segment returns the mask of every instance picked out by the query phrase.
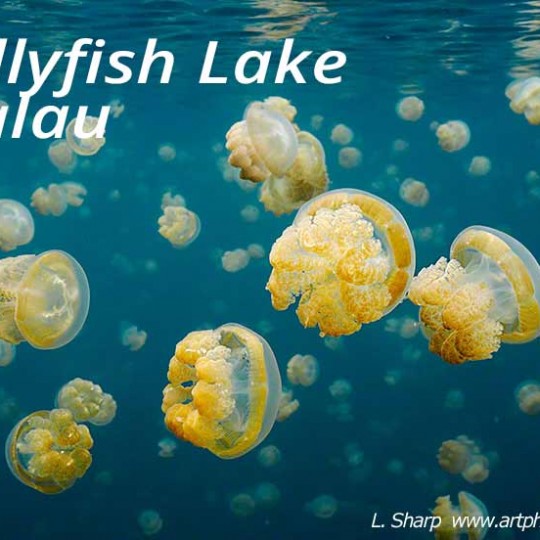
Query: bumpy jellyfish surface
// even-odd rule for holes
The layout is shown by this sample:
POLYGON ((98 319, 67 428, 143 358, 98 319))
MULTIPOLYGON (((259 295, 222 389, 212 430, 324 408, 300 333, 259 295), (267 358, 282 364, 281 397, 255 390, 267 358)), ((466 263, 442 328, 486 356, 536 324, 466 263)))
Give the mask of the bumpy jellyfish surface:
POLYGON ((0 367, 6 367, 12 363, 16 355, 16 347, 12 344, 0 339, 0 367))
POLYGON ((75 125, 79 126, 80 122, 77 117, 70 121, 66 128, 66 140, 70 148, 77 154, 83 156, 91 156, 97 154, 104 145, 106 141, 106 137, 97 137, 94 133, 99 121, 97 117, 85 116, 82 127, 82 133, 86 135, 85 137, 79 137, 75 132, 75 125))
POLYGON ((287 364, 287 377, 290 383, 294 385, 300 385, 306 387, 313 385, 317 380, 319 373, 319 366, 316 358, 311 355, 304 355, 296 354, 291 358, 287 364))
POLYGON ((168 373, 169 384, 164 388, 162 410, 165 414, 165 424, 174 435, 195 445, 206 449, 222 459, 238 458, 248 452, 264 440, 273 426, 277 414, 281 392, 281 381, 275 356, 267 342, 253 331, 240 325, 229 323, 214 330, 196 331, 189 334, 177 344, 175 354, 170 361, 168 373))
POLYGON ((434 534, 436 540, 459 540, 463 534, 469 540, 483 540, 487 533, 487 525, 484 524, 487 516, 487 510, 484 504, 476 497, 466 492, 459 492, 458 495, 459 506, 453 506, 449 496, 439 497, 436 500, 436 505, 432 512, 433 516, 439 517, 441 521, 434 534), (468 527, 458 528, 458 523, 456 523, 459 518, 468 523, 468 527))
POLYGON ((453 120, 437 126, 436 134, 439 145, 445 152, 456 152, 466 147, 470 141, 470 130, 468 126, 465 122, 458 120, 453 120))
POLYGON ((0 339, 16 345, 24 340, 37 349, 52 349, 61 347, 73 340, 82 328, 88 313, 90 292, 87 279, 83 269, 76 260, 66 253, 58 250, 51 250, 39 255, 28 255, 7 258, 0 260, 0 339))
POLYGON ((5 453, 8 465, 13 475, 24 484, 44 494, 57 494, 69 488, 86 473, 92 462, 90 451, 93 441, 88 428, 75 422, 69 410, 56 409, 51 411, 39 411, 31 414, 22 420, 13 428, 6 442, 5 453))
POLYGON ((524 80, 513 81, 506 89, 505 94, 510 100, 510 109, 517 114, 524 114, 528 122, 533 125, 540 124, 540 77, 531 77, 524 80))
POLYGON ((282 177, 292 165, 296 158, 298 150, 298 141, 292 122, 297 110, 286 100, 282 98, 269 98, 263 102, 252 102, 246 110, 243 121, 235 123, 226 134, 226 147, 231 153, 229 157, 229 163, 240 170, 240 178, 254 182, 262 182, 273 176, 282 177))
POLYGON ((269 260, 273 268, 267 285, 275 310, 285 310, 300 297, 296 313, 303 327, 319 327, 321 335, 339 336, 351 334, 359 330, 363 324, 378 320, 393 309, 403 299, 414 273, 415 255, 411 232, 401 214, 389 203, 369 193, 351 189, 329 191, 307 203, 299 210, 293 223, 273 245, 269 260))
POLYGON ((158 222, 159 227, 158 231, 160 235, 166 239, 176 248, 182 248, 186 247, 196 240, 200 232, 201 226, 200 220, 197 214, 182 206, 168 206, 164 208, 163 215, 159 217, 158 222))
POLYGON ((30 212, 25 206, 15 200, 7 199, 0 199, 0 250, 5 252, 14 250, 19 246, 28 244, 34 238, 34 221, 30 212))
POLYGON ((452 474, 461 474, 464 479, 470 483, 479 483, 485 481, 489 475, 489 461, 481 452, 476 443, 467 437, 463 435, 451 440, 444 441, 439 449, 437 456, 438 462, 442 469, 452 474))
POLYGON ((420 319, 429 342, 429 349, 450 364, 460 364, 469 361, 490 359, 503 343, 524 343, 534 339, 540 334, 540 268, 533 256, 522 244, 508 235, 497 230, 479 226, 474 226, 466 229, 459 234, 451 246, 449 262, 444 258, 439 259, 436 264, 422 270, 414 279, 409 292, 409 299, 420 307, 420 319))
POLYGON ((540 414, 540 382, 529 380, 522 383, 516 388, 515 397, 517 403, 521 411, 529 415, 536 415, 540 414))
POLYGON ((83 204, 87 191, 83 185, 75 182, 66 182, 61 184, 51 184, 46 188, 40 187, 32 194, 31 201, 31 205, 40 215, 51 215, 57 217, 63 215, 69 206, 79 207, 83 204))
POLYGON ((91 381, 79 378, 75 378, 64 385, 59 391, 56 397, 56 407, 69 410, 72 414, 75 422, 88 422, 97 426, 109 424, 114 419, 117 409, 117 405, 114 399, 111 395, 104 392, 100 386, 95 384, 91 381))

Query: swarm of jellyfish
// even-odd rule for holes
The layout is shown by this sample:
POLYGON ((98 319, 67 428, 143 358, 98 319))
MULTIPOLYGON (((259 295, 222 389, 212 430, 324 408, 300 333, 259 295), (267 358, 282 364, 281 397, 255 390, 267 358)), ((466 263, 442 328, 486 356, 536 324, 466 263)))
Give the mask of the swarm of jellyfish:
POLYGON ((435 264, 423 269, 413 281, 409 291, 409 299, 420 307, 420 319, 426 336, 429 340, 429 349, 450 364, 461 364, 468 361, 489 359, 500 347, 501 343, 524 343, 534 339, 540 334, 540 267, 531 253, 517 240, 497 230, 479 226, 474 226, 466 229, 457 236, 450 249, 450 260, 441 257, 435 264))
POLYGON ((65 182, 60 184, 52 183, 46 188, 41 187, 35 190, 31 197, 31 205, 40 215, 50 215, 58 217, 64 214, 69 206, 76 207, 80 207, 84 202, 84 198, 87 194, 86 188, 81 184, 74 182, 65 182))
POLYGON ((81 128, 79 119, 75 118, 69 122, 66 128, 66 141, 72 151, 81 156, 91 156, 97 154, 104 145, 106 141, 105 137, 98 137, 96 132, 99 124, 99 119, 91 116, 85 116, 81 128), (80 137, 75 132, 76 126, 83 131, 84 137, 80 137))
POLYGON ((514 81, 508 85, 505 92, 507 97, 510 101, 510 109, 517 114, 523 114, 528 122, 533 125, 540 125, 540 77, 531 77, 526 79, 514 81))
POLYGON ((419 120, 422 116, 424 112, 425 107, 424 103, 421 99, 416 96, 409 96, 402 99, 397 103, 396 108, 396 112, 398 116, 402 119, 406 121, 415 122, 419 120))
POLYGON ((528 415, 536 415, 540 414, 540 382, 531 380, 527 380, 519 384, 515 391, 515 399, 521 411, 528 415))
POLYGON ((297 214, 293 223, 273 245, 269 260, 273 268, 267 285, 275 310, 285 310, 300 297, 296 313, 303 327, 319 327, 321 335, 339 336, 355 333, 364 324, 379 320, 402 301, 414 273, 415 255, 411 233, 401 214, 387 202, 373 195, 358 190, 344 189, 329 192, 304 205, 297 214))
POLYGON ((444 441, 439 449, 437 456, 438 463, 442 469, 451 474, 460 474, 468 483, 479 483, 485 481, 488 477, 490 472, 488 458, 481 451, 478 445, 473 441, 464 435, 460 435, 455 439, 444 441))
POLYGON ((455 152, 463 149, 470 143, 470 130, 467 124, 460 120, 452 120, 438 126, 436 130, 436 135, 438 139, 439 146, 446 152, 455 152))
POLYGON ((319 372, 319 367, 317 359, 311 355, 304 355, 296 354, 287 362, 287 378, 290 383, 294 385, 300 385, 306 387, 312 386, 318 378, 319 372))
POLYGON ((200 232, 201 226, 200 219, 196 213, 186 208, 184 199, 180 195, 173 196, 169 193, 165 193, 163 197, 161 206, 163 213, 158 220, 159 229, 158 230, 159 234, 166 239, 176 248, 182 248, 186 247, 196 240, 200 232))
POLYGON ((30 212, 25 206, 15 200, 7 199, 0 199, 0 250, 5 252, 15 250, 17 247, 28 244, 34 238, 34 221, 30 212))
POLYGON ((252 330, 230 322, 216 329, 192 332, 179 342, 169 364, 168 377, 169 384, 164 388, 162 407, 167 428, 177 437, 203 448, 224 459, 237 458, 250 451, 266 438, 276 419, 281 391, 281 381, 276 359, 268 343, 252 330))
POLYGON ((319 140, 307 131, 300 131, 293 123, 297 111, 288 100, 277 97, 271 97, 262 102, 253 102, 247 108, 243 121, 235 123, 227 133, 227 148, 230 152, 229 163, 240 170, 240 178, 262 184, 259 197, 266 209, 277 215, 289 213, 299 208, 302 204, 327 190, 328 184, 324 150, 319 140))
POLYGON ((26 341, 35 348, 44 349, 59 348, 74 339, 81 329, 87 317, 90 296, 88 282, 84 271, 77 261, 65 252, 54 250, 37 255, 24 255, 0 260, 0 339, 15 344, 26 341))

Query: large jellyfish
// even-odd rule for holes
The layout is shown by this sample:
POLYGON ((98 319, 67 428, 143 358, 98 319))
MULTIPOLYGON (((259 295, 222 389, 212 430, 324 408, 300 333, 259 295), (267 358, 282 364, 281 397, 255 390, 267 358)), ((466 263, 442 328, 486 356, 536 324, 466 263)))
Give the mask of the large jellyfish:
POLYGON ((420 307, 420 318, 426 336, 429 340, 429 350, 452 364, 461 364, 468 361, 490 359, 503 343, 524 343, 534 339, 540 334, 540 267, 531 253, 517 240, 497 230, 480 226, 474 226, 466 229, 457 236, 450 249, 450 261, 443 257, 433 265, 422 270, 414 279, 409 291, 409 299, 420 307))
POLYGON ((64 214, 69 206, 79 207, 83 204, 87 191, 83 185, 75 182, 65 182, 60 184, 52 183, 46 188, 41 187, 35 190, 31 197, 31 205, 40 215, 50 215, 58 217, 64 214))
POLYGON ((300 297, 297 313, 299 320, 304 327, 319 327, 321 336, 327 335, 336 336, 352 334, 360 329, 363 324, 375 321, 387 314, 403 299, 414 273, 415 253, 411 233, 401 214, 387 202, 369 193, 351 189, 329 191, 301 207, 292 224, 273 245, 270 255, 270 262, 273 268, 267 285, 275 310, 285 310, 300 297))
POLYGON ((437 456, 438 462, 441 468, 451 474, 461 474, 464 479, 470 483, 479 483, 485 481, 488 477, 490 472, 489 467, 489 462, 486 456, 482 454, 477 444, 466 436, 462 435, 454 439, 444 441, 439 449, 437 456))
POLYGON ((51 349, 58 348, 68 343, 76 337, 86 320, 89 306, 89 288, 87 279, 83 269, 76 260, 66 253, 58 250, 51 250, 38 255, 27 255, 7 258, 0 260, 0 338, 15 345, 25 340, 34 347, 41 349, 51 349))
POLYGON ((56 409, 51 411, 39 411, 31 414, 19 422, 12 430, 6 442, 5 452, 7 463, 13 475, 24 484, 44 494, 57 494, 69 488, 86 473, 92 462, 90 451, 93 441, 88 428, 75 422, 70 411, 63 409, 56 409))
POLYGON ((75 378, 64 385, 59 391, 56 397, 56 407, 69 410, 72 414, 75 422, 88 422, 97 426, 109 424, 114 419, 117 409, 117 405, 112 395, 105 393, 100 386, 95 384, 91 381, 79 378, 75 378))
POLYGON ((248 452, 264 440, 275 422, 281 393, 281 381, 276 359, 268 343, 253 331, 238 324, 228 323, 214 330, 196 331, 189 334, 177 344, 175 354, 170 361, 168 373, 169 384, 164 388, 162 408, 167 428, 179 438, 206 449, 222 459, 237 458, 248 452))
POLYGON ((34 238, 34 221, 30 212, 25 206, 15 200, 7 199, 0 199, 0 250, 5 252, 14 250, 19 246, 28 244, 34 238))

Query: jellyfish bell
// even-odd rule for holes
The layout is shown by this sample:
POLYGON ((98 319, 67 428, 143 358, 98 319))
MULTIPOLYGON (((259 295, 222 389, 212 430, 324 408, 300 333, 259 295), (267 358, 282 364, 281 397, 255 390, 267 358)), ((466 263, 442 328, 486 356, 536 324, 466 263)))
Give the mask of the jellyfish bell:
POLYGON ((458 499, 462 516, 470 518, 468 521, 469 525, 468 529, 464 532, 467 532, 469 536, 469 540, 483 540, 487 533, 487 522, 486 518, 488 514, 485 504, 479 499, 473 495, 464 491, 458 492, 458 499))
POLYGON ((28 244, 34 238, 34 220, 29 210, 23 205, 17 201, 9 199, 0 199, 0 251, 10 251, 15 249, 19 246, 28 244))
POLYGON ((61 347, 74 339, 81 329, 88 315, 90 291, 87 279, 83 269, 75 259, 63 251, 51 250, 38 255, 28 255, 0 260, 0 338, 14 344, 26 341, 37 349, 53 349, 61 347))
POLYGON ((86 116, 82 123, 82 127, 78 126, 81 122, 78 116, 71 120, 67 126, 65 134, 66 141, 72 151, 81 156, 91 156, 97 154, 104 145, 106 141, 104 136, 98 138, 97 133, 99 127, 100 119, 90 116, 86 116), (80 137, 76 132, 76 127, 85 134, 85 137, 80 137))
POLYGON ((519 384, 515 391, 515 399, 521 411, 529 415, 536 415, 540 414, 540 382, 532 380, 528 380, 519 384))

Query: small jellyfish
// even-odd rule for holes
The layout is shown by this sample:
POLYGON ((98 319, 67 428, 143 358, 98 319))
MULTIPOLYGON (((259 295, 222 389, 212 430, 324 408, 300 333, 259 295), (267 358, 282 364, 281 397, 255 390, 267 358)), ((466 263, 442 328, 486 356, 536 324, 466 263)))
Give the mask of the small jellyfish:
POLYGON ((320 519, 329 519, 333 517, 336 513, 338 509, 338 501, 331 495, 327 495, 323 494, 325 495, 320 495, 305 505, 305 509, 314 516, 320 519))
POLYGON ((278 310, 285 310, 296 301, 297 296, 301 297, 296 313, 301 324, 305 327, 319 326, 321 336, 328 335, 335 336, 348 335, 360 330, 362 324, 373 322, 380 319, 402 301, 414 273, 415 255, 411 233, 401 214, 387 202, 373 195, 357 190, 345 189, 328 192, 305 204, 298 212, 293 223, 272 246, 270 261, 273 269, 266 287, 271 293, 273 307, 278 310))
POLYGON ((100 426, 109 424, 114 419, 117 409, 117 405, 112 395, 105 393, 100 386, 95 384, 91 381, 79 378, 75 378, 64 385, 57 394, 55 404, 56 408, 67 409, 72 413, 73 417, 76 422, 88 422, 94 425, 100 426))
POLYGON ((247 267, 249 263, 251 258, 249 253, 247 250, 240 248, 231 251, 227 251, 222 255, 221 259, 221 263, 222 267, 226 272, 233 273, 239 272, 247 267))
POLYGON ((159 451, 158 452, 158 456, 164 458, 173 458, 177 448, 177 444, 175 440, 168 437, 166 437, 158 442, 159 451))
POLYGON ((491 170, 491 162, 489 158, 484 156, 474 156, 472 159, 468 169, 468 173, 472 176, 477 177, 486 176, 491 170))
POLYGON ((465 396, 463 392, 458 389, 448 391, 445 397, 444 404, 445 408, 451 410, 460 410, 464 408, 465 402, 465 396))
POLYGON ((138 517, 137 521, 140 528, 142 532, 145 536, 152 536, 158 534, 161 530, 163 526, 163 521, 161 517, 157 511, 150 509, 148 509, 141 512, 138 517))
POLYGON ((271 509, 278 505, 280 501, 281 497, 281 493, 279 489, 275 484, 268 482, 262 482, 255 487, 254 494, 254 499, 258 508, 267 509, 271 509))
POLYGON ((391 474, 398 476, 402 475, 404 471, 404 462, 398 459, 392 459, 387 463, 386 470, 391 474))
POLYGON ((69 206, 80 207, 84 202, 84 198, 87 194, 86 188, 81 184, 74 182, 65 182, 60 184, 51 183, 47 188, 41 187, 35 190, 31 197, 31 205, 40 215, 50 215, 58 217, 64 214, 69 206))
POLYGON ((392 150, 395 154, 399 154, 404 152, 408 150, 409 146, 409 143, 405 140, 401 139, 397 139, 393 141, 392 146, 392 150))
POLYGON ((161 210, 165 210, 169 206, 178 206, 185 207, 186 203, 185 199, 182 195, 178 194, 174 195, 169 191, 163 194, 161 202, 161 210))
POLYGON ((487 533, 487 518, 488 514, 487 509, 483 503, 476 497, 464 491, 458 493, 459 506, 453 506, 449 496, 437 497, 435 507, 432 511, 433 516, 439 518, 434 534, 436 540, 457 540, 462 534, 467 535, 468 540, 483 540, 487 533))
POLYGON ((200 220, 197 214, 183 206, 176 205, 174 206, 166 206, 163 211, 163 215, 159 217, 158 222, 159 228, 158 233, 166 239, 176 248, 185 248, 195 241, 199 234, 201 229, 201 225, 200 220))
POLYGON ((316 358, 311 355, 304 355, 296 354, 287 362, 287 377, 290 383, 294 385, 300 385, 306 387, 312 386, 318 378, 319 372, 319 366, 316 358))
POLYGON ((87 427, 76 423, 70 411, 62 409, 56 409, 51 411, 39 411, 31 414, 20 421, 12 430, 6 442, 6 457, 10 470, 14 476, 24 484, 44 494, 56 494, 70 488, 78 479, 83 477, 93 461, 89 451, 94 443, 87 427))
POLYGON ((17 247, 28 244, 34 237, 34 221, 30 212, 25 206, 15 200, 7 199, 0 199, 0 250, 5 252, 15 250, 17 247))
POLYGON ((324 117, 322 115, 316 114, 317 115, 313 115, 310 119, 310 127, 315 131, 319 131, 322 127, 324 121, 324 117))
POLYGON ((393 318, 387 319, 385 324, 384 331, 391 333, 397 333, 401 338, 406 339, 411 339, 417 335, 420 329, 420 325, 418 321, 409 317, 403 317, 401 318, 393 318))
POLYGON ((0 367, 5 367, 11 364, 15 358, 16 354, 16 347, 12 344, 0 339, 0 367))
POLYGON ((170 162, 174 161, 177 155, 176 149, 174 145, 169 143, 159 145, 158 151, 158 155, 161 161, 166 162, 170 162))
POLYGON ((124 103, 122 103, 120 99, 114 99, 109 102, 110 111, 109 113, 112 118, 117 119, 123 114, 125 110, 125 106, 124 103))
POLYGON ((329 387, 329 391, 332 397, 339 401, 345 401, 351 396, 353 389, 351 384, 348 380, 344 379, 338 379, 333 381, 329 387))
POLYGON ((240 214, 243 220, 247 223, 253 223, 257 222, 260 216, 260 211, 256 206, 252 205, 247 205, 241 210, 240 214))
POLYGON ((256 508, 256 503, 253 497, 246 493, 240 493, 232 497, 229 504, 230 509, 233 514, 239 517, 247 517, 251 515, 255 512, 256 508))
POLYGON ((354 132, 349 127, 344 124, 338 124, 332 129, 330 138, 333 143, 343 146, 349 145, 352 141, 354 137, 354 132))
POLYGON ((515 239, 497 230, 480 226, 474 226, 466 229, 457 236, 450 249, 450 261, 443 257, 435 264, 422 270, 414 279, 409 291, 409 299, 420 308, 420 317, 425 335, 429 340, 429 350, 453 365, 470 361, 489 359, 500 347, 501 343, 524 343, 535 339, 540 333, 540 267, 531 253, 515 239))
POLYGON ((218 457, 229 459, 240 457, 261 443, 269 433, 276 419, 281 392, 281 381, 276 359, 268 343, 258 334, 240 325, 229 323, 216 329, 192 332, 177 344, 175 354, 170 361, 168 373, 169 384, 164 388, 162 410, 165 414, 165 424, 174 435, 195 445, 207 449, 218 457))
POLYGON ((480 449, 476 443, 464 435, 460 435, 455 439, 444 441, 438 451, 437 458, 439 464, 442 469, 451 474, 461 474, 464 479, 470 483, 480 483, 486 480, 489 476, 489 462, 486 456, 481 453, 480 449))
POLYGON ((50 161, 59 172, 63 174, 71 174, 77 166, 77 156, 65 139, 57 139, 50 144, 48 150, 48 156, 50 161))
POLYGON ((419 120, 423 115, 425 107, 424 102, 419 98, 415 96, 409 96, 402 99, 397 103, 396 108, 396 112, 398 116, 402 119, 406 121, 415 122, 419 120))
MULTIPOLYGON (((77 154, 83 156, 91 156, 97 154, 104 145, 106 141, 105 137, 98 137, 94 134, 83 138, 79 137, 75 134, 75 123, 80 124, 77 118, 72 119, 66 127, 66 140, 71 149, 77 154)), ((90 134, 97 130, 98 125, 100 121, 98 118, 90 116, 86 116, 83 123, 82 130, 83 134, 90 134)))
POLYGON ((515 399, 521 411, 529 415, 536 415, 540 414, 540 382, 529 380, 519 384, 515 391, 515 399))
POLYGON ((276 466, 281 460, 281 451, 276 446, 272 445, 267 445, 260 449, 257 455, 257 459, 259 463, 262 467, 269 468, 276 466))
POLYGON ((16 345, 24 340, 37 349, 53 349, 58 348, 72 341, 82 328, 88 313, 90 295, 88 282, 84 271, 77 261, 66 253, 58 250, 51 250, 38 255, 27 255, 0 260, 0 339, 16 345))
POLYGON ((255 244, 250 244, 247 249, 247 251, 249 255, 252 259, 261 259, 265 257, 266 253, 264 247, 259 244, 253 243, 255 244))
POLYGON ((465 122, 458 120, 453 120, 438 126, 436 130, 436 135, 438 139, 439 146, 446 152, 455 152, 463 149, 470 143, 470 130, 468 126, 465 122))
POLYGON ((507 86, 505 94, 510 100, 510 107, 512 111, 518 114, 524 114, 528 122, 533 125, 540 125, 540 77, 531 77, 526 79, 514 81, 507 86))
POLYGON ((281 422, 287 420, 299 409, 300 405, 299 401, 296 399, 294 399, 294 395, 292 391, 287 389, 288 388, 283 388, 282 390, 277 413, 276 421, 281 422))
POLYGON ((349 169, 356 168, 361 164, 363 156, 361 151, 354 147, 347 146, 340 149, 338 156, 338 160, 339 164, 342 168, 349 169))
POLYGON ((147 334, 144 330, 140 330, 134 325, 130 323, 122 323, 121 325, 120 336, 121 342, 123 346, 129 348, 130 351, 134 352, 139 350, 145 345, 147 338, 147 334))
POLYGON ((426 184, 413 178, 407 178, 400 184, 399 194, 401 199, 405 202, 416 207, 425 207, 428 203, 430 198, 430 194, 426 184))

